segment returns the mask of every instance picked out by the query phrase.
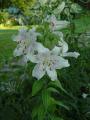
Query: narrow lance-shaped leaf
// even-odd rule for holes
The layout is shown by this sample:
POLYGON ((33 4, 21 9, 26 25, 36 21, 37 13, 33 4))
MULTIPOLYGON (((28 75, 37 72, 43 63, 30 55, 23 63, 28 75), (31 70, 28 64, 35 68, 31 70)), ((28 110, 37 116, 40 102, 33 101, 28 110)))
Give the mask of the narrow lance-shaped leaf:
POLYGON ((59 80, 54 81, 52 82, 51 80, 50 85, 51 85, 55 87, 60 88, 63 92, 67 93, 68 92, 64 89, 59 80))
POLYGON ((42 101, 44 106, 46 110, 52 105, 55 104, 54 100, 51 96, 49 91, 48 90, 44 90, 42 93, 42 101))
POLYGON ((34 96, 42 89, 44 85, 44 81, 42 80, 38 80, 34 82, 32 89, 32 96, 34 96))

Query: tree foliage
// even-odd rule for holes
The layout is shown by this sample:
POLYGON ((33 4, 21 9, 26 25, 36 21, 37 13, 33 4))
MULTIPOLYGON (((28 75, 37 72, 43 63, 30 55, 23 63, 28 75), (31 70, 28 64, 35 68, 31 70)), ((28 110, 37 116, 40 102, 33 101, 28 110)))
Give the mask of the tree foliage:
POLYGON ((8 7, 11 3, 11 0, 0 0, 0 8, 4 8, 8 7))
POLYGON ((24 11, 28 8, 29 8, 34 4, 35 0, 12 0, 12 3, 18 7, 19 8, 23 10, 24 11))

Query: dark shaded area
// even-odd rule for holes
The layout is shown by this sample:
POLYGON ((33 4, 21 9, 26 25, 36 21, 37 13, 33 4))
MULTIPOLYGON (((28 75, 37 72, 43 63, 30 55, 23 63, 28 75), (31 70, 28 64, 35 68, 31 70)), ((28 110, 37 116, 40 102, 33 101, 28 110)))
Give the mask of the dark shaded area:
POLYGON ((90 0, 73 0, 78 3, 85 8, 90 10, 90 0))
POLYGON ((11 0, 0 0, 0 9, 6 8, 10 6, 11 4, 11 0))

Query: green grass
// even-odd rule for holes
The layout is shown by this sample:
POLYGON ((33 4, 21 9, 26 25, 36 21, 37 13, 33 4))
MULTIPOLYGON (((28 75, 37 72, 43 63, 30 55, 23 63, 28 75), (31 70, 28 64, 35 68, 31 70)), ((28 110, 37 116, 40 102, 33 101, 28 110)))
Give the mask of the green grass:
POLYGON ((86 31, 90 31, 90 15, 83 15, 78 19, 74 20, 76 25, 76 32, 77 32, 81 33, 86 31))
MULTIPOLYGON (((0 61, 2 61, 4 59, 8 60, 9 58, 13 56, 13 51, 15 47, 15 44, 12 40, 12 36, 18 32, 16 31, 20 28, 17 26, 15 27, 13 27, 9 28, 11 27, 5 28, 1 27, 0 30, 0 61)), ((84 15, 79 18, 75 20, 76 28, 76 32, 82 33, 80 32, 90 31, 90 15, 84 15)))
POLYGON ((16 34, 17 31, 15 30, 0 30, 0 61, 2 61, 4 59, 8 60, 9 58, 13 56, 13 51, 15 47, 15 43, 12 41, 12 37, 15 33, 16 34))

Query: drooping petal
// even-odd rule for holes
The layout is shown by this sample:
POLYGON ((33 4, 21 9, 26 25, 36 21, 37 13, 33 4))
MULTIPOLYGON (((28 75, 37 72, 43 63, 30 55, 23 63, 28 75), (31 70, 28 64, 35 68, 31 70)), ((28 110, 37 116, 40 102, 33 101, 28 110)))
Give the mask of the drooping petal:
POLYGON ((18 48, 18 46, 14 51, 14 53, 13 53, 15 57, 18 56, 22 55, 23 53, 23 47, 18 48))
POLYGON ((51 79, 53 81, 57 80, 58 79, 57 76, 57 72, 53 69, 54 70, 50 70, 48 67, 46 70, 48 75, 51 79))
POLYGON ((37 55, 32 54, 28 53, 27 55, 27 59, 31 61, 33 63, 39 63, 40 62, 37 55))
POLYGON ((41 64, 37 64, 34 68, 32 74, 32 76, 38 79, 38 80, 42 78, 45 74, 45 70, 43 65, 41 64))
POLYGON ((68 61, 68 60, 65 59, 59 56, 58 56, 55 61, 55 63, 53 67, 55 68, 53 69, 61 69, 67 67, 71 66, 70 65, 68 61))
POLYGON ((68 50, 68 44, 64 41, 59 41, 59 46, 62 53, 66 53, 68 50))
POLYGON ((55 46, 52 50, 52 54, 59 55, 60 53, 60 47, 55 46))
POLYGON ((66 52, 68 53, 63 53, 63 56, 66 57, 73 57, 77 58, 80 54, 77 52, 66 52))
POLYGON ((66 28, 70 23, 68 21, 64 20, 65 21, 56 21, 56 28, 57 30, 60 29, 66 28))
POLYGON ((63 52, 67 52, 68 50, 68 45, 64 40, 63 42, 63 52))
POLYGON ((49 49, 44 47, 41 43, 37 42, 35 48, 36 46, 36 50, 40 53, 46 52, 50 50, 49 49))

